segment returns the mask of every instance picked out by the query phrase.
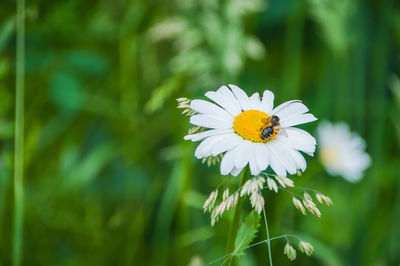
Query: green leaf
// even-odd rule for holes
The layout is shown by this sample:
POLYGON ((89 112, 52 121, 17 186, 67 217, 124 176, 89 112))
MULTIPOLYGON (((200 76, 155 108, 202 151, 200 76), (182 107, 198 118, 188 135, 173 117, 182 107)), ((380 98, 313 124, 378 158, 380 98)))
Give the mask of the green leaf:
POLYGON ((260 215, 258 214, 254 211, 253 211, 248 214, 248 215, 245 220, 241 225, 236 238, 235 243, 235 251, 242 250, 238 252, 237 251, 236 256, 239 256, 244 255, 243 249, 244 249, 252 242, 256 235, 258 231, 258 229, 260 222, 260 215))

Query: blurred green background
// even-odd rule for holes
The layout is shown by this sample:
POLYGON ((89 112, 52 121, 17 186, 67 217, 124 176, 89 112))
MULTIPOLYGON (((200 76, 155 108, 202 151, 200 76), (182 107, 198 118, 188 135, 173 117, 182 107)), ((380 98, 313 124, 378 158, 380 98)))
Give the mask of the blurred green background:
MULTIPOLYGON (((220 183, 233 184, 238 181, 230 177, 219 177, 219 166, 208 168, 192 156, 196 145, 182 140, 189 127, 188 118, 180 115, 175 99, 179 97, 204 98, 204 93, 232 82, 250 93, 271 89, 275 94, 277 103, 295 98, 301 99, 320 120, 345 121, 367 140, 367 149, 373 163, 359 183, 352 184, 339 177, 331 177, 326 174, 317 158, 307 157, 308 169, 302 177, 293 177, 297 184, 317 189, 331 197, 335 205, 321 208, 322 218, 303 216, 293 208, 289 194, 264 192, 272 236, 295 232, 315 245, 315 253, 311 258, 299 253, 297 261, 289 263, 283 254, 284 241, 271 242, 275 265, 400 265, 400 80, 400 2, 387 0, 280 0, 271 1, 251 0, 95 1, 70 0, 66 1, 33 0, 26 3, 26 70, 24 172, 25 209, 23 245, 23 265, 186 265, 201 265, 224 255, 230 221, 228 216, 211 228, 209 214, 203 214, 201 207, 208 194, 220 183)), ((0 265, 12 265, 13 176, 15 104, 16 0, 0 0, 0 265)), ((267 265, 267 247, 261 245, 250 249, 240 259, 240 265, 267 265)), ((265 231, 261 228, 255 241, 265 240, 265 231)), ((304 127, 314 133, 318 121, 304 127)))

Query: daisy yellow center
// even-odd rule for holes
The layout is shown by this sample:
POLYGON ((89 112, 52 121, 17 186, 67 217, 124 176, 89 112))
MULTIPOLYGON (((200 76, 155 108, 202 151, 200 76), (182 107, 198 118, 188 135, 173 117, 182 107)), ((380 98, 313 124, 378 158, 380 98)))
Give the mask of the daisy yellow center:
POLYGON ((253 142, 260 142, 265 143, 275 138, 276 134, 275 129, 273 134, 266 139, 262 139, 262 133, 266 126, 268 126, 266 122, 270 116, 262 111, 254 110, 249 110, 241 113, 234 118, 233 128, 238 135, 245 139, 249 140, 253 142))
POLYGON ((334 165, 337 161, 339 156, 338 155, 338 151, 333 147, 329 147, 322 150, 321 149, 320 157, 323 163, 324 164, 329 166, 334 165))

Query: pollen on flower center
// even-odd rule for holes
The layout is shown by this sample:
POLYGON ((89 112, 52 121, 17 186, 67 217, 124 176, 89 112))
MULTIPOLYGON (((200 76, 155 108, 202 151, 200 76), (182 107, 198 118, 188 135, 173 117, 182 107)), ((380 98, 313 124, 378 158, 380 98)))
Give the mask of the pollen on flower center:
POLYGON ((275 138, 277 132, 275 128, 273 130, 273 134, 267 138, 263 139, 262 134, 263 130, 268 126, 267 121, 270 116, 262 111, 254 110, 249 110, 241 113, 234 118, 233 128, 238 135, 245 139, 249 140, 253 142, 261 142, 265 143, 275 138))

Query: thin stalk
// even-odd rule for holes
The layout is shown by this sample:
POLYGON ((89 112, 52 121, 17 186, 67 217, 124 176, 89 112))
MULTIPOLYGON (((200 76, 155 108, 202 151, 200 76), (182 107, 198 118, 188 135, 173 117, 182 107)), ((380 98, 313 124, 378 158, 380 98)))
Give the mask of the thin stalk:
MULTIPOLYGON (((234 255, 238 253, 246 250, 255 246, 268 242, 268 240, 264 240, 257 242, 250 245, 245 248, 239 249, 231 253, 218 258, 206 264, 206 265, 210 265, 220 260, 225 259, 234 255)), ((270 238, 269 239, 270 241, 279 239, 284 238, 292 237, 297 239, 300 241, 304 240, 303 239, 295 235, 290 234, 287 234, 278 236, 270 238)), ((223 265, 224 265, 224 263, 220 264, 223 265)))
POLYGON ((267 218, 264 206, 263 209, 263 210, 265 225, 267 237, 267 242, 269 258, 269 262, 270 266, 273 266, 272 258, 271 245, 270 246, 271 238, 270 240, 268 225, 267 218))
MULTIPOLYGON (((239 197, 237 205, 235 211, 234 218, 228 239, 226 251, 229 254, 233 252, 235 247, 235 242, 239 226, 240 218, 242 209, 243 199, 242 197, 239 197)), ((249 178, 250 172, 248 165, 244 170, 241 181, 239 187, 239 188, 242 187, 249 178)))
POLYGON ((14 175, 14 208, 13 241, 13 265, 18 266, 22 264, 23 254, 23 216, 24 212, 23 187, 23 153, 24 137, 23 133, 24 129, 24 98, 25 76, 25 13, 25 0, 17 0, 17 11, 16 24, 17 36, 16 65, 16 103, 15 126, 15 140, 14 175))

